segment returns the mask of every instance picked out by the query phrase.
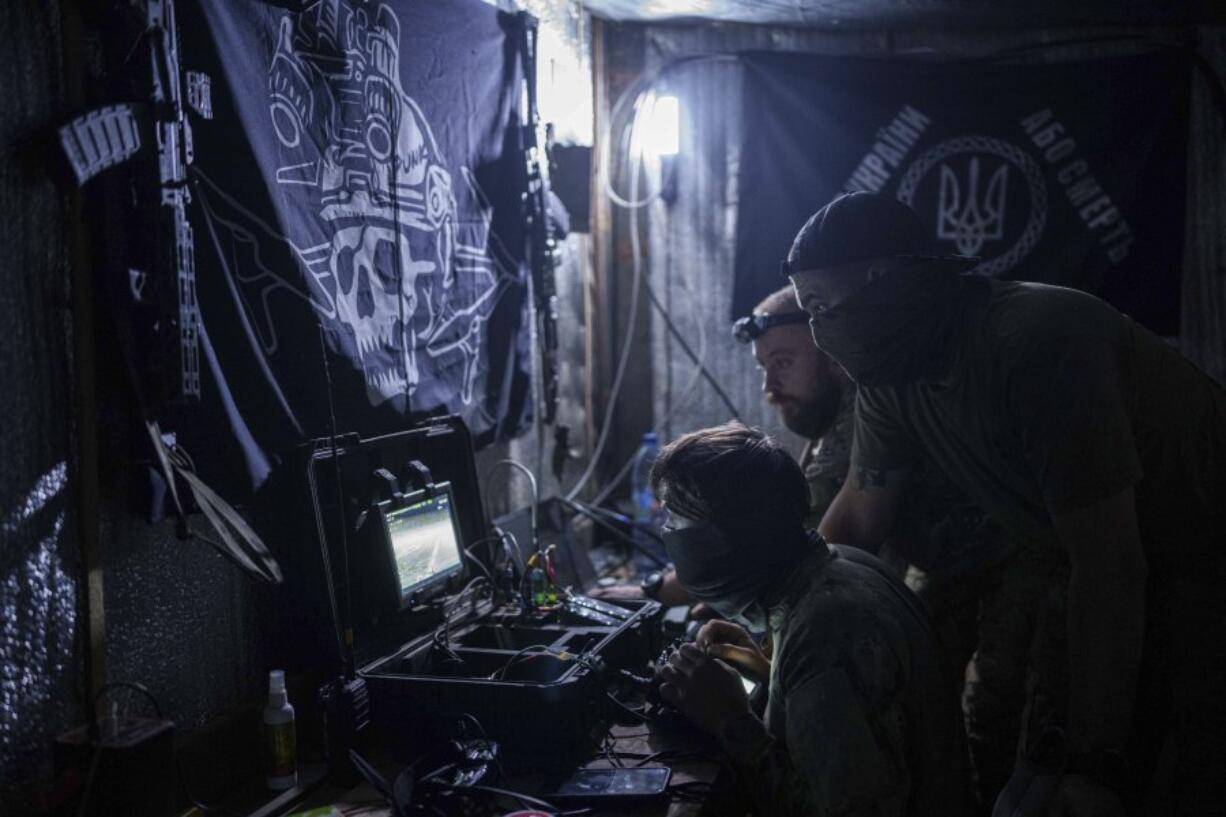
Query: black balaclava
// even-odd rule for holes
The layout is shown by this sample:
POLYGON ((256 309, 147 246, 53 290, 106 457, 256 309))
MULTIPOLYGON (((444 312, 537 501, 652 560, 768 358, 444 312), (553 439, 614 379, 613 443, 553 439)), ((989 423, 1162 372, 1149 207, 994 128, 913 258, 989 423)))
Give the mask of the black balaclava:
POLYGON ((817 346, 838 362, 856 383, 869 386, 898 385, 939 376, 948 365, 952 347, 956 343, 961 314, 968 304, 988 289, 985 280, 959 274, 941 264, 913 262, 886 273, 834 307, 810 320, 811 334, 817 346))
POLYGON ((836 360, 854 381, 863 385, 896 385, 938 375, 947 364, 960 314, 967 300, 988 289, 984 281, 957 274, 973 268, 979 259, 935 254, 928 231, 913 210, 892 196, 856 191, 838 197, 812 215, 797 234, 781 271, 787 277, 821 269, 890 258, 904 261, 904 265, 876 279, 842 303, 809 322, 817 346, 836 360))
POLYGON ((710 521, 698 522, 689 527, 665 531, 662 536, 668 553, 676 568, 678 579, 694 598, 711 606, 724 618, 758 630, 764 626, 765 603, 782 587, 798 563, 812 552, 813 544, 809 535, 799 525, 793 530, 782 530, 767 519, 743 518, 718 524, 710 521))

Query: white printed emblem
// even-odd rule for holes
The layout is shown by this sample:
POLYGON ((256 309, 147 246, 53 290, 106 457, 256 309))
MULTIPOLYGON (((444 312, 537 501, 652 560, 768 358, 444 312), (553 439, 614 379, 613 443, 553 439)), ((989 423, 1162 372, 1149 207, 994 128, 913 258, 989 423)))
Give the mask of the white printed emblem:
POLYGON ((1025 152, 1002 140, 971 134, 941 142, 917 157, 900 180, 896 198, 909 206, 916 207, 917 190, 928 180, 930 171, 937 167, 936 235, 939 240, 952 243, 958 255, 984 257, 974 272, 987 276, 997 276, 1013 268, 1033 249, 1041 237, 1047 218, 1047 185, 1038 164, 1025 152), (1016 177, 1025 185, 1029 209, 1020 232, 1014 238, 1007 234, 1010 181, 1016 177))
POLYGON ((411 397, 423 380, 422 367, 431 360, 456 383, 460 403, 472 403, 486 320, 513 278, 492 256, 491 206, 468 167, 457 168, 465 208, 458 207, 454 178, 429 122, 417 102, 405 92, 400 77, 400 21, 389 6, 356 0, 319 0, 281 18, 268 76, 268 124, 282 149, 271 192, 292 217, 294 208, 305 209, 308 222, 324 225, 323 241, 281 225, 267 225, 205 175, 203 205, 212 223, 228 228, 233 241, 251 243, 254 262, 234 277, 262 292, 255 305, 244 295, 249 312, 254 312, 261 346, 267 355, 277 351, 276 319, 269 296, 285 289, 308 301, 322 317, 344 325, 364 374, 369 402, 375 406, 395 397, 411 397), (262 255, 282 256, 264 245, 269 241, 283 244, 306 275, 306 287, 277 271, 262 255))
POLYGON ((981 199, 979 188, 980 157, 974 156, 970 159, 966 186, 960 185, 957 174, 951 165, 944 163, 940 164, 940 179, 937 227, 938 238, 955 242, 960 255, 976 256, 988 240, 1000 241, 1004 236, 1005 214, 1009 165, 1003 163, 993 172, 985 193, 981 199))

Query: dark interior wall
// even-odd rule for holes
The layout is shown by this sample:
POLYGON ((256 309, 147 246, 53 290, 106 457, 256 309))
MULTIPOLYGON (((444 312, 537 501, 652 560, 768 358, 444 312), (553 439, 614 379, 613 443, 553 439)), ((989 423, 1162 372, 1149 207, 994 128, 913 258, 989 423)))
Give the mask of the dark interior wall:
MULTIPOLYGON (((101 660, 108 680, 145 683, 180 728, 188 730, 257 697, 262 674, 269 668, 270 599, 230 565, 200 543, 178 541, 171 523, 150 524, 128 512, 130 486, 140 475, 130 453, 140 448, 130 431, 138 427, 126 379, 107 348, 110 334, 104 308, 96 310, 97 338, 73 311, 73 206, 66 187, 55 178, 47 151, 54 143, 54 128, 79 108, 69 100, 73 69, 63 60, 64 26, 59 2, 23 0, 0 5, 0 39, 6 52, 0 82, 0 320, 8 333, 0 349, 0 416, 5 417, 0 442, 0 678, 0 801, 4 815, 38 811, 49 784, 51 744, 55 736, 85 721, 88 614, 80 541, 81 427, 73 421, 82 395, 74 343, 90 344, 100 355, 97 419, 101 425, 100 508, 93 518, 105 621, 101 660)), ((74 54, 78 67, 88 59, 87 46, 74 54)), ((90 268, 83 274, 102 275, 108 271, 90 268)))
POLYGON ((1021 24, 1057 26, 1094 25, 1108 21, 1115 24, 1164 23, 1175 24, 1226 20, 1217 0, 1182 0, 1176 3, 1120 2, 1116 0, 1086 0, 1073 4, 1056 0, 995 0, 991 2, 971 3, 949 0, 791 0, 787 2, 765 2, 761 0, 706 0, 702 3, 645 3, 640 0, 586 0, 586 5, 595 14, 613 19, 644 22, 701 18, 708 21, 752 23, 768 26, 793 26, 839 28, 876 28, 926 26, 1009 29, 1021 24))
POLYGON ((30 782, 45 778, 49 764, 49 737, 80 721, 82 707, 81 570, 76 541, 73 475, 70 292, 65 197, 46 175, 39 152, 48 135, 44 129, 65 111, 63 70, 60 60, 60 12, 57 0, 17 0, 0 4, 0 41, 5 52, 0 75, 0 324, 5 334, 0 351, 0 597, 0 812, 18 814, 34 809, 39 792, 30 782))
MULTIPOLYGON (((556 446, 554 429, 563 426, 569 430, 569 448, 582 450, 591 443, 587 397, 589 336, 588 307, 592 238, 589 233, 571 233, 561 248, 560 263, 555 275, 558 300, 558 329, 559 403, 556 427, 534 427, 511 443, 491 446, 478 454, 478 474, 491 473, 491 479, 483 485, 492 514, 496 516, 509 509, 523 507, 530 501, 530 490, 522 476, 505 467, 490 471, 496 461, 510 457, 528 466, 536 476, 541 498, 560 494, 577 479, 585 463, 572 461, 565 464, 561 481, 553 476, 551 463, 556 446)), ((543 121, 557 120, 556 136, 560 144, 590 146, 592 141, 590 117, 591 84, 590 18, 576 0, 522 0, 521 6, 539 19, 541 49, 538 59, 538 87, 540 114, 543 121)))
MULTIPOLYGON (((1185 354, 1221 383, 1226 383, 1226 99, 1216 98, 1205 76, 1198 76, 1194 82, 1190 129, 1188 215, 1182 302, 1184 310, 1179 344, 1185 354)), ((1219 79, 1226 81, 1226 27, 1200 29, 1200 52, 1219 79)))
POLYGON ((642 235, 647 234, 643 211, 616 207, 604 189, 610 183, 625 197, 632 193, 615 148, 623 119, 612 122, 613 111, 643 69, 645 59, 643 27, 599 21, 593 26, 594 116, 598 137, 593 160, 592 206, 593 242, 593 292, 598 307, 589 321, 593 347, 591 378, 588 386, 595 424, 613 423, 599 463, 603 477, 610 478, 637 446, 643 432, 652 429, 652 366, 642 364, 650 352, 651 308, 645 292, 640 289, 636 307, 632 309, 633 277, 636 252, 646 268, 646 258, 632 240, 631 219, 638 219, 642 235), (613 391, 627 334, 631 334, 631 359, 637 364, 626 366, 619 393, 613 391))
MULTIPOLYGON (((127 510, 130 482, 141 475, 129 465, 132 450, 140 450, 141 441, 118 435, 103 448, 115 456, 102 458, 115 466, 103 481, 103 503, 100 525, 105 582, 106 636, 106 671, 108 680, 140 682, 149 688, 178 729, 189 731, 239 707, 256 707, 266 689, 267 671, 278 667, 275 645, 280 623, 277 589, 257 582, 198 540, 178 540, 172 521, 151 524, 127 510)), ((190 523, 195 530, 207 531, 205 520, 196 516, 190 523)), ((277 542, 269 544, 282 554, 293 543, 277 542)))
MULTIPOLYGON (((707 364, 747 421, 778 433, 795 445, 762 401, 759 378, 746 350, 730 337, 727 319, 731 297, 740 132, 740 69, 725 62, 699 62, 670 75, 671 87, 684 98, 682 150, 677 159, 678 196, 675 204, 651 204, 644 234, 647 273, 682 329, 696 346, 703 314, 709 319, 707 364)), ((1226 31, 1220 27, 1089 27, 991 31, 909 29, 838 31, 726 24, 669 24, 605 23, 600 27, 603 70, 598 76, 598 117, 606 115, 617 90, 643 71, 653 71, 680 57, 753 49, 802 51, 831 55, 936 55, 971 57, 1074 40, 1077 46, 1033 48, 1024 59, 1038 61, 1094 58, 1136 47, 1119 39, 1197 42, 1196 50, 1221 77, 1226 75, 1226 31)), ((1194 74, 1188 161, 1188 225, 1184 267, 1182 332, 1177 340, 1185 354, 1220 381, 1226 382, 1226 214, 1221 192, 1226 184, 1226 126, 1201 73, 1194 74)), ((649 313, 645 298, 640 308, 650 319, 636 329, 635 361, 652 361, 637 377, 650 382, 618 403, 618 448, 608 457, 611 467, 632 453, 638 434, 654 427, 670 435, 725 421, 730 413, 708 385, 700 382, 692 395, 685 396, 694 363, 670 340, 660 317, 649 313)), ((612 295, 601 319, 610 337, 624 338, 626 301, 632 288, 625 213, 603 202, 592 211, 609 232, 597 265, 598 281, 612 295)), ((606 363, 600 388, 607 390, 612 363, 606 363)))
MULTIPOLYGON (((252 745, 233 747, 234 736, 255 738, 250 719, 262 698, 267 670, 285 661, 280 634, 295 612, 278 590, 259 585, 201 542, 180 540, 171 522, 150 523, 131 512, 130 498, 145 476, 132 454, 143 449, 141 426, 123 370, 113 350, 105 309, 98 310, 96 335, 83 333, 73 314, 71 198, 53 178, 43 152, 58 125, 82 106, 68 103, 66 75, 87 68, 97 47, 86 30, 84 47, 75 52, 77 69, 65 68, 60 0, 14 0, 0 4, 0 40, 4 58, 0 81, 0 324, 8 333, 0 351, 0 565, 0 812, 7 817, 36 813, 49 787, 52 740, 85 720, 88 614, 78 526, 80 438, 74 418, 83 385, 74 379, 74 333, 99 354, 95 420, 100 424, 96 474, 100 498, 88 529, 95 532, 105 625, 100 656, 107 680, 145 683, 188 741, 217 768, 196 781, 198 794, 209 795, 209 783, 253 761, 252 745)), ((570 339, 563 358, 563 420, 583 431, 583 309, 587 238, 570 238, 559 287, 570 339)), ((480 470, 502 456, 533 457, 538 448, 534 434, 482 453, 480 470)), ((492 500, 496 511, 527 498, 514 475, 497 475, 492 500)), ((530 0, 537 17, 575 22, 577 5, 569 0, 530 0)), ((557 38, 578 37, 574 25, 555 28, 557 38)), ((295 548, 295 542, 269 543, 279 554, 295 548)), ((109 271, 80 267, 82 274, 98 277, 109 271)), ((208 534, 203 518, 193 518, 192 526, 208 534)), ((293 702, 307 705, 305 689, 293 702)), ((511 0, 493 3, 513 11, 511 0)))

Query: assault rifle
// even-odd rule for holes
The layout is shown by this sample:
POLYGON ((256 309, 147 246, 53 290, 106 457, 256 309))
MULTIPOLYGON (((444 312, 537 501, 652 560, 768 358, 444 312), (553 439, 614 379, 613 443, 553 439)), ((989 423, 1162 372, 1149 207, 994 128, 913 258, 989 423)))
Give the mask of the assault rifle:
POLYGON ((544 146, 538 145, 539 112, 537 105, 536 68, 538 27, 536 18, 526 12, 519 12, 523 33, 522 64, 527 94, 526 120, 521 129, 521 147, 525 155, 527 189, 524 196, 528 234, 528 253, 540 350, 540 370, 542 385, 542 416, 544 424, 553 424, 556 418, 558 398, 558 351, 556 270, 558 263, 558 246, 552 231, 548 179, 541 166, 543 161, 549 163, 553 127, 547 127, 544 146))
POLYGON ((136 389, 152 451, 178 520, 179 539, 199 538, 256 578, 275 584, 282 581, 282 570, 257 533, 235 509, 197 476, 192 460, 178 444, 174 433, 164 433, 156 417, 171 404, 193 404, 201 399, 201 375, 199 362, 200 312, 196 297, 194 234, 186 210, 191 200, 188 169, 194 158, 188 106, 204 119, 212 119, 211 81, 206 74, 182 70, 174 0, 132 0, 115 6, 125 12, 115 30, 139 32, 135 45, 122 54, 124 96, 143 100, 113 104, 81 114, 58 130, 60 146, 79 187, 109 168, 127 163, 130 173, 114 185, 135 203, 128 216, 130 230, 153 239, 115 250, 127 273, 118 290, 127 319, 119 322, 123 351, 136 378, 136 389), (201 537, 190 528, 187 514, 193 507, 180 495, 185 488, 196 508, 205 515, 219 539, 201 537))
POLYGON ((194 401, 200 398, 199 336, 200 318, 196 297, 193 232, 186 213, 190 197, 187 168, 193 160, 191 127, 185 114, 185 101, 206 119, 212 117, 210 81, 205 74, 181 71, 174 0, 146 0, 129 6, 130 22, 140 29, 147 75, 133 77, 133 87, 147 88, 147 101, 109 105, 80 115, 59 129, 59 142, 79 186, 107 169, 145 153, 145 159, 136 163, 131 179, 140 210, 153 214, 148 224, 156 238, 128 270, 128 291, 139 317, 135 343, 148 384, 148 396, 159 407, 166 402, 194 401))

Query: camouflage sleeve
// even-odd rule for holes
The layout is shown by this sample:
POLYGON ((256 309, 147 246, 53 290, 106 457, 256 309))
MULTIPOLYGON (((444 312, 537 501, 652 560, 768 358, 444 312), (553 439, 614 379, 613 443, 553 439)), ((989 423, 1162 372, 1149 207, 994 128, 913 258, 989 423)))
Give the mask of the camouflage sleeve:
POLYGON ((785 815, 824 815, 888 817, 904 814, 909 789, 905 764, 901 710, 895 705, 874 706, 872 691, 857 688, 855 668, 834 667, 799 684, 785 694, 786 734, 784 742, 772 736, 762 722, 749 715, 727 725, 720 735, 722 744, 739 769, 756 814, 785 815))
POLYGON ((801 464, 809 488, 810 500, 809 514, 806 518, 806 527, 816 528, 841 488, 849 469, 854 419, 854 398, 850 397, 844 399, 839 412, 831 427, 819 441, 811 443, 801 464))
POLYGON ((806 473, 808 483, 810 498, 809 512, 805 519, 806 528, 817 528, 826 512, 841 488, 847 471, 844 467, 835 477, 833 473, 806 473))

